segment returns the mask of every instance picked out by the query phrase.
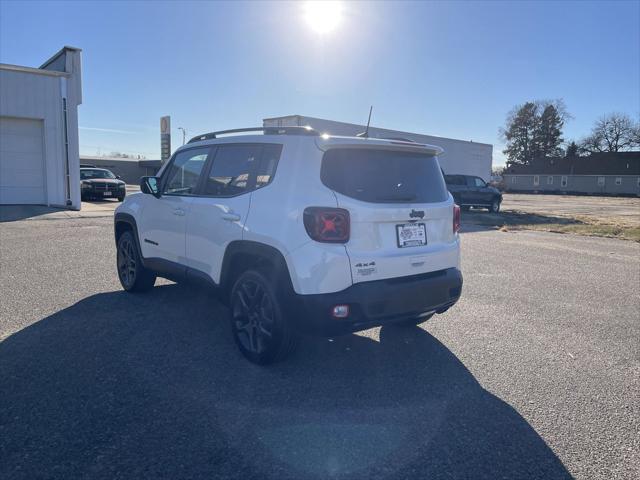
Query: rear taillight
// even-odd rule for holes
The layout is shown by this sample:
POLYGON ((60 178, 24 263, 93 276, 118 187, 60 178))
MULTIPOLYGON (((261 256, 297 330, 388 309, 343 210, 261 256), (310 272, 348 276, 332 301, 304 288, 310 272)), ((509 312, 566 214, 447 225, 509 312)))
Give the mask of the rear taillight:
POLYGON ((305 228, 309 236, 316 241, 326 243, 344 243, 348 242, 350 234, 350 219, 348 210, 339 208, 317 207, 309 207, 304 210, 303 220, 305 228))
POLYGON ((460 229, 461 216, 461 212, 460 207, 456 204, 454 204, 453 209, 453 234, 457 233, 460 229))

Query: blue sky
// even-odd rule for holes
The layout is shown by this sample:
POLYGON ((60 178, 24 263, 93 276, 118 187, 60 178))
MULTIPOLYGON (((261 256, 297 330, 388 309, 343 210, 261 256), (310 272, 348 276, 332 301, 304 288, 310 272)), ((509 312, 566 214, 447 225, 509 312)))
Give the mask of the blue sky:
POLYGON ((563 98, 574 119, 565 126, 566 139, 585 136, 598 116, 615 110, 640 118, 640 2, 392 2, 343 2, 343 21, 331 32, 321 36, 305 22, 302 4, 286 2, 112 2, 41 3, 0 1, 0 63, 38 66, 64 44, 83 48, 83 105, 79 106, 81 154, 93 154, 117 151, 159 158, 159 116, 171 114, 174 147, 181 143, 180 125, 191 135, 218 129, 258 125, 264 117, 298 114, 358 123, 365 123, 369 105, 374 104, 372 125, 494 144, 494 164, 504 163, 498 131, 513 105, 532 99, 563 98))

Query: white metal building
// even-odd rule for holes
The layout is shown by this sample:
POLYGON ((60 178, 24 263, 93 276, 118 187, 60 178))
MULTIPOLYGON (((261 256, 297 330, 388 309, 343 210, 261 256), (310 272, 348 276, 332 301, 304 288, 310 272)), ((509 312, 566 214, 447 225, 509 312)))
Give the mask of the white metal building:
POLYGON ((65 46, 39 68, 0 64, 0 204, 37 204, 80 209, 79 151, 77 106, 82 103, 81 74, 81 49, 65 46))
MULTIPOLYGON (((399 131, 370 127, 368 136, 378 138, 404 138, 420 143, 432 144, 444 148, 444 153, 439 157, 440 165, 446 174, 461 174, 478 176, 489 182, 491 175, 493 146, 489 144, 399 131)), ((297 115, 291 115, 280 117, 263 119, 263 126, 310 126, 320 132, 335 135, 353 136, 364 131, 366 126, 297 115)))

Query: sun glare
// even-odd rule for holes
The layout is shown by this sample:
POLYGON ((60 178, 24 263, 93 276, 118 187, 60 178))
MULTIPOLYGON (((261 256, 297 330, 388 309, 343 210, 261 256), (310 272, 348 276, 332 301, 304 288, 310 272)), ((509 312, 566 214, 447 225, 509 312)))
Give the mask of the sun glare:
POLYGON ((327 34, 334 30, 342 22, 343 6, 341 1, 319 1, 307 1, 304 7, 304 16, 307 23, 311 28, 315 32, 322 35, 327 34))

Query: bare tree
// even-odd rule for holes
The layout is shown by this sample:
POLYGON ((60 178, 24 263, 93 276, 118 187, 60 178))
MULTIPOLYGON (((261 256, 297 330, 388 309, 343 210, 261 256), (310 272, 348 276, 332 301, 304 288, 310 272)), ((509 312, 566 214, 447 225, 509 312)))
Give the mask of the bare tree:
POLYGON ((129 154, 117 151, 113 151, 108 155, 101 155, 103 156, 107 156, 111 158, 138 159, 146 159, 146 155, 136 154, 129 154))
POLYGON ((580 150, 585 153, 614 152, 634 150, 640 148, 640 123, 633 121, 628 115, 620 113, 611 113, 597 120, 592 130, 591 134, 581 140, 580 145, 580 150))

